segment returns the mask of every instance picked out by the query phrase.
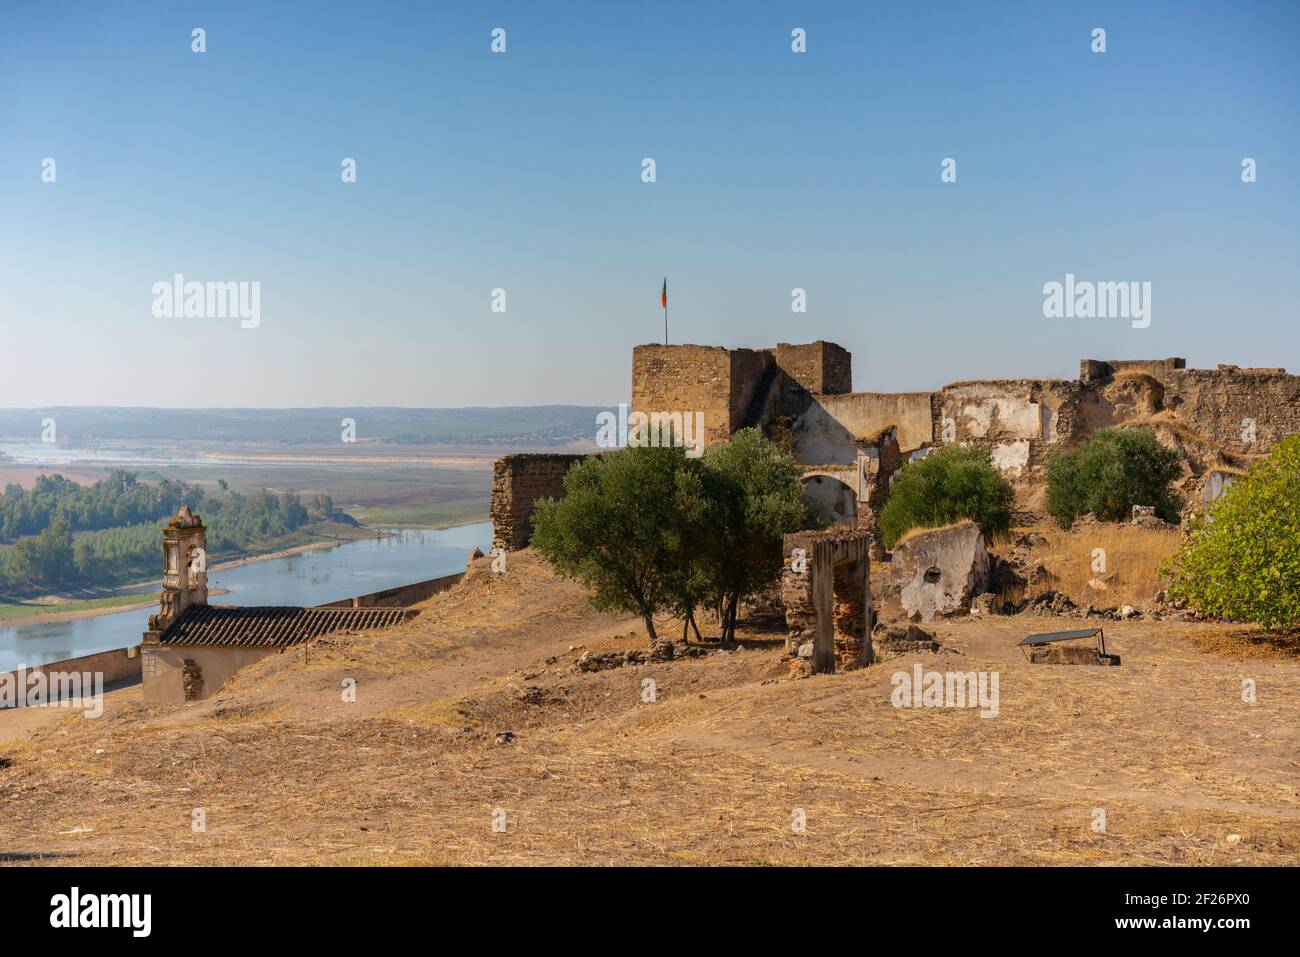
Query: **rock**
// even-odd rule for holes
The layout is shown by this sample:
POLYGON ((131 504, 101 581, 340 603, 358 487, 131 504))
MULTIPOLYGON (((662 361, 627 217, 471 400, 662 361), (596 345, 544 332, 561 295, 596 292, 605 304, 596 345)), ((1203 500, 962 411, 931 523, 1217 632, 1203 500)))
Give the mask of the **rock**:
POLYGON ((916 652, 937 652, 942 649, 932 634, 913 624, 907 623, 897 623, 884 628, 874 642, 881 654, 895 655, 916 652))
POLYGON ((1157 517, 1155 506, 1133 505, 1130 523, 1131 526, 1151 528, 1172 528, 1177 527, 1157 517))
POLYGON ((903 612, 907 617, 927 621, 934 617, 966 613, 973 597, 985 591, 989 575, 989 558, 980 529, 972 522, 966 521, 948 527, 918 532, 894 549, 891 566, 891 575, 903 612))
POLYGON ((1119 613, 1120 618, 1125 620, 1140 617, 1142 613, 1130 604, 1125 604, 1120 608, 1119 613))
POLYGON ((807 659, 811 659, 813 655, 814 644, 810 641, 801 644, 798 649, 797 653, 799 658, 807 659))
POLYGON ((1121 663, 1118 655, 1103 655, 1094 647, 1090 646, 1059 643, 1038 647, 1030 651, 1029 658, 1031 664, 1084 665, 1117 666, 1121 663))
POLYGON ((970 614, 977 616, 986 616, 998 614, 1000 607, 997 601, 997 596, 990 593, 985 593, 977 596, 971 601, 970 614))
POLYGON ((528 686, 524 688, 514 690, 514 697, 522 703, 532 705, 541 705, 548 697, 546 689, 538 686, 528 686))
POLYGON ((613 651, 595 655, 592 651, 585 651, 575 663, 576 670, 587 673, 621 667, 626 663, 626 656, 623 652, 613 651))
POLYGON ((1028 601, 1022 609, 1023 612, 1039 615, 1072 616, 1079 613, 1077 607, 1072 600, 1062 593, 1054 590, 1050 590, 1035 598, 1028 601))
POLYGON ((1226 838, 1227 843, 1235 845, 1241 843, 1242 839, 1241 835, 1237 834, 1228 834, 1226 838))
POLYGON ((497 732, 495 739, 495 743, 498 745, 504 745, 511 744, 514 740, 515 737, 513 732, 507 731, 497 732))

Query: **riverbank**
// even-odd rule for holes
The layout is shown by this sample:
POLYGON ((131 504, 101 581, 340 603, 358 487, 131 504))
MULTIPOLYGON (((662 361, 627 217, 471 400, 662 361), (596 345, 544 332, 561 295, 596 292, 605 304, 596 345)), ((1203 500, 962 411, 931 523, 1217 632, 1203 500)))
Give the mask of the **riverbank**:
MULTIPOLYGON (((136 592, 93 599, 43 600, 32 603, 0 604, 0 627, 72 621, 133 611, 158 605, 160 592, 136 592)), ((339 533, 318 536, 311 541, 263 552, 258 552, 218 562, 209 567, 209 573, 289 557, 320 549, 331 549, 350 542, 393 536, 391 531, 370 527, 337 526, 339 533)), ((125 590, 159 584, 159 578, 120 586, 125 590)), ((448 524, 429 530, 442 531, 480 523, 471 521, 448 524)), ((209 598, 229 593, 229 589, 209 588, 209 598)), ((395 526, 389 528, 424 528, 428 526, 395 526)))
MULTIPOLYGON (((156 591, 145 593, 131 590, 160 583, 160 579, 152 578, 121 585, 117 590, 127 593, 91 599, 64 598, 58 595, 46 596, 31 602, 0 604, 0 627, 76 620, 148 608, 158 603, 160 593, 156 591)), ((288 557, 321 548, 332 548, 345 543, 388 535, 384 530, 330 523, 328 533, 316 531, 311 540, 287 547, 270 546, 270 551, 256 551, 209 565, 209 572, 239 567, 253 563, 288 557)), ((228 589, 209 589, 209 597, 227 594, 228 589)))
MULTIPOLYGON (((153 592, 118 596, 102 599, 77 600, 45 605, 10 605, 0 606, 0 627, 70 621, 132 611, 157 605, 160 599, 160 592, 153 592)), ((228 589, 214 588, 209 590, 209 598, 229 593, 228 589)))

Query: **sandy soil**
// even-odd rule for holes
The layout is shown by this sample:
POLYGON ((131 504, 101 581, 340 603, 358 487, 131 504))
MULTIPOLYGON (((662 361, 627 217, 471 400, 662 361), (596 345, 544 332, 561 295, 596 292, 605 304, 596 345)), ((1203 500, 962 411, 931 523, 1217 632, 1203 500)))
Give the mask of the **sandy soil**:
POLYGON ((1120 668, 1029 666, 1013 645, 1027 633, 1053 629, 1052 618, 957 620, 935 628, 946 651, 903 656, 850 674, 790 679, 777 627, 749 622, 740 648, 690 659, 584 674, 571 667, 582 651, 644 646, 637 622, 591 612, 579 588, 554 579, 526 551, 513 556, 507 575, 493 579, 479 561, 465 583, 428 601, 420 618, 389 631, 323 640, 246 668, 210 700, 184 706, 150 706, 131 694, 113 696, 98 721, 59 712, 17 732, 0 730, 0 858, 15 862, 222 864, 588 863, 1255 864, 1300 862, 1300 659, 1254 641, 1248 630, 1175 623, 1124 622, 1106 625, 1108 649, 1124 656, 1120 668), (996 718, 957 708, 893 708, 892 676, 919 663, 925 670, 998 672, 1000 700, 996 718), (342 701, 344 679, 356 681, 357 702, 342 701), (206 811, 206 831, 191 830, 193 809, 206 811), (1241 700, 1246 678, 1256 682, 1256 702, 1241 700), (807 830, 794 834, 790 823, 802 811, 807 830), (643 700, 646 678, 654 681, 655 701, 643 700))
POLYGON ((72 481, 85 485, 93 484, 105 476, 106 469, 87 469, 83 466, 71 466, 66 468, 39 466, 19 466, 0 463, 0 488, 11 483, 19 484, 26 489, 31 489, 38 477, 59 474, 72 481))

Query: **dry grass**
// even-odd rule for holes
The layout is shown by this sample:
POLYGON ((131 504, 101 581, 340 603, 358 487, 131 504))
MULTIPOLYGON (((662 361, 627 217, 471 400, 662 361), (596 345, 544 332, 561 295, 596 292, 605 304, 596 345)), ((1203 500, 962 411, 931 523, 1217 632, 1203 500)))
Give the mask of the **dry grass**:
POLYGON ((965 525, 973 524, 968 518, 958 521, 936 526, 916 526, 908 530, 900 536, 894 547, 897 548, 912 539, 924 534, 955 528, 965 525))
POLYGON ((1206 653, 1224 656, 1233 656, 1249 659, 1300 659, 1300 631, 1285 633, 1270 632, 1253 625, 1233 625, 1229 626, 1211 626, 1193 635, 1191 639, 1195 647, 1206 653))
POLYGON ((1115 524, 1077 525, 1068 531, 1046 521, 1031 530, 1047 539, 1048 545, 1035 550, 1035 557, 1041 560, 1054 579, 1052 587, 1065 594, 1078 605, 1092 604, 1099 607, 1118 607, 1128 603, 1140 608, 1149 606, 1157 592, 1166 586, 1156 571, 1160 564, 1177 552, 1184 539, 1179 529, 1157 529, 1115 524), (1104 558, 1104 571, 1094 571, 1094 561, 1104 558), (1106 584, 1105 590, 1090 586, 1090 580, 1106 584), (1100 548, 1105 555, 1094 560, 1094 552, 1100 548))
POLYGON ((1300 858, 1299 660, 1260 661, 1199 653, 1192 641, 1206 626, 1123 622, 1107 627, 1107 641, 1125 660, 1120 668, 1030 666, 1014 648, 1029 626, 1013 618, 935 623, 938 640, 966 654, 918 654, 847 674, 788 681, 775 634, 743 627, 744 650, 584 675, 571 666, 581 653, 638 644, 634 623, 591 615, 572 586, 549 579, 523 554, 515 554, 503 588, 472 581, 433 600, 422 617, 392 632, 342 637, 304 666, 287 658, 269 659, 241 673, 215 700, 188 706, 149 706, 122 692, 94 722, 61 715, 19 742, 0 747, 13 764, 0 770, 0 860, 90 864, 971 864, 1274 864, 1300 858), (896 709, 889 704, 893 672, 924 667, 1000 672, 1000 714, 987 720, 966 709, 896 709), (357 676, 358 703, 346 707, 337 700, 340 677, 357 676), (1241 678, 1258 680, 1258 704, 1241 703, 1241 678), (807 812, 807 833, 794 834, 789 826, 796 807, 807 812), (206 832, 189 828, 195 806, 207 811, 206 832), (1091 829, 1095 808, 1106 810, 1106 832, 1091 829), (504 834, 490 827, 498 808, 507 815, 504 834), (643 700, 644 679, 655 681, 656 701, 643 700), (514 732, 514 744, 494 744, 502 729, 514 732))
POLYGON ((1133 417, 1122 424, 1127 427, 1149 427, 1166 429, 1183 443, 1210 448, 1217 448, 1213 440, 1191 428, 1181 421, 1172 410, 1165 409, 1150 415, 1133 417))

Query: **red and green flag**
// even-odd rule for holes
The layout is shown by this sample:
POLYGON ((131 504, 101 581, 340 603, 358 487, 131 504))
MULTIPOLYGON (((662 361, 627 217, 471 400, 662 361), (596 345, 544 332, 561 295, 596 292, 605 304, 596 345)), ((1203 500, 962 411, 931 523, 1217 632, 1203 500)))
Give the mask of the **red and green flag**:
POLYGON ((661 290, 661 306, 666 309, 667 303, 667 291, 666 278, 665 276, 661 290))

